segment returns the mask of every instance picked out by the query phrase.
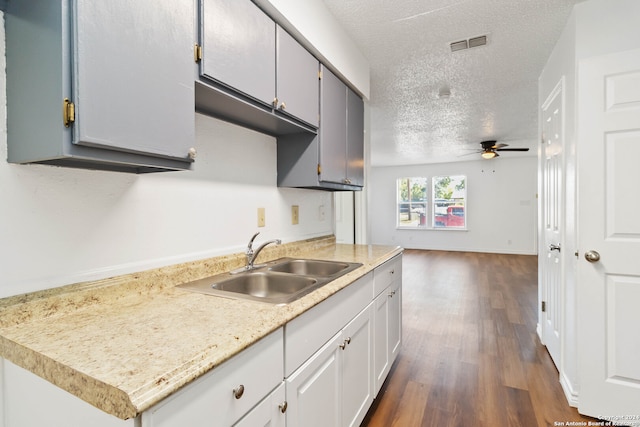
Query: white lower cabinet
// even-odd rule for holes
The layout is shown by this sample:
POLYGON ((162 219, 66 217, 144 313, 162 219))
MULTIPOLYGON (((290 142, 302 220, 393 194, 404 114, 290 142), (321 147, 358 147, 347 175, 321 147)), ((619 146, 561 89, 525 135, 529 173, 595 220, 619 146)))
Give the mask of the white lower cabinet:
POLYGON ((373 400, 373 380, 372 376, 373 350, 373 302, 344 328, 343 333, 344 339, 341 354, 342 367, 341 371, 342 377, 342 426, 359 426, 373 400))
POLYGON ((371 303, 286 380, 288 409, 287 414, 287 427, 359 426, 373 400, 372 378, 373 320, 373 305, 371 303))
POLYGON ((396 280, 377 296, 374 302, 374 349, 373 353, 374 377, 374 396, 377 395, 389 372, 391 367, 399 352, 401 345, 401 331, 402 327, 401 314, 402 293, 401 280, 396 280))
MULTIPOLYGON (((200 427, 229 427, 246 415, 258 404, 282 383, 283 377, 283 330, 279 329, 184 388, 143 413, 142 418, 142 427, 175 427, 179 426, 200 427)), ((264 423, 260 425, 280 425, 264 423)))
POLYGON ((341 350, 339 344, 343 341, 341 332, 339 332, 290 377, 286 379, 286 394, 289 407, 287 411, 287 427, 296 427, 300 426, 311 427, 340 426, 341 393, 340 380, 340 364, 339 359, 341 350))

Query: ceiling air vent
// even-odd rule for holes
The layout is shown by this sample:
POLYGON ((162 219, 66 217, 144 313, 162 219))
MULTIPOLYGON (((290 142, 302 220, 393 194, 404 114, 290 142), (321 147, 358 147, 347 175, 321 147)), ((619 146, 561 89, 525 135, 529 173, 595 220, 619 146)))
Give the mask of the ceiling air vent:
POLYGON ((471 38, 468 41, 469 48, 471 48, 486 45, 487 43, 487 36, 485 35, 483 36, 482 36, 471 38))
POLYGON ((472 48, 487 45, 487 35, 483 35, 481 36, 475 37, 465 40, 458 41, 450 43, 450 47, 452 52, 468 49, 466 48, 472 48))
POLYGON ((453 52, 466 49, 468 48, 468 44, 467 40, 463 40, 461 41, 453 42, 450 44, 451 48, 452 53, 453 52))

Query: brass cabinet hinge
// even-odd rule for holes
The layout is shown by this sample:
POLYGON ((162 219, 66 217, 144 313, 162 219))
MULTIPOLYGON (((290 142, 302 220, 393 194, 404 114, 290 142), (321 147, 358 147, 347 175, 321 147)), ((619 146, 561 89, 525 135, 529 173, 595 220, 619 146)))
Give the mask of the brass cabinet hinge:
POLYGON ((202 47, 198 44, 196 43, 194 46, 194 60, 196 63, 202 60, 202 47))
POLYGON ((322 78, 322 71, 319 70, 318 73, 318 79, 321 80, 322 78))
POLYGON ((320 175, 321 173, 321 166, 319 163, 317 166, 317 174, 320 175))
POLYGON ((65 127, 69 127, 75 120, 75 107, 74 103, 67 98, 63 99, 63 123, 65 127))
POLYGON ((541 304, 541 310, 542 312, 546 312, 546 301, 542 301, 541 304))

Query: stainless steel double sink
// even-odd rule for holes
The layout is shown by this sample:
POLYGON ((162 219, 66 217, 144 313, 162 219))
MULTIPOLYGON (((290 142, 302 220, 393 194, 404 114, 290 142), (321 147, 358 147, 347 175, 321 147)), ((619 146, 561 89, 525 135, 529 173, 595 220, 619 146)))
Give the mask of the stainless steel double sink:
POLYGON ((246 299, 275 304, 286 304, 296 300, 309 293, 361 266, 361 263, 350 263, 346 262, 290 258, 281 258, 263 265, 257 266, 250 270, 238 272, 230 272, 179 285, 179 287, 190 291, 236 299, 246 299))

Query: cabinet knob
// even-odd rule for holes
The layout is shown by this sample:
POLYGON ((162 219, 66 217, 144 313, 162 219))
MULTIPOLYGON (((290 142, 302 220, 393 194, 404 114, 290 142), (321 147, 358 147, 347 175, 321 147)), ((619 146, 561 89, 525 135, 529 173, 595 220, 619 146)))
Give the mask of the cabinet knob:
POLYGON ((277 97, 273 99, 272 104, 274 108, 277 108, 278 104, 278 99, 277 97))
POLYGON ((195 159, 195 158, 197 154, 197 150, 193 147, 191 147, 188 152, 188 157, 191 159, 195 159))
POLYGON ((395 294, 396 293, 395 291, 391 291, 388 295, 391 299, 395 294))
POLYGON ((243 396, 244 392, 244 385, 240 384, 237 388, 233 389, 233 394, 236 399, 240 399, 243 396))
POLYGON ((285 401, 279 405, 279 410, 280 408, 281 413, 285 413, 288 407, 288 405, 287 401, 285 401))
POLYGON ((284 102, 282 102, 280 106, 281 111, 282 110, 285 110, 286 108, 286 103, 284 102))

